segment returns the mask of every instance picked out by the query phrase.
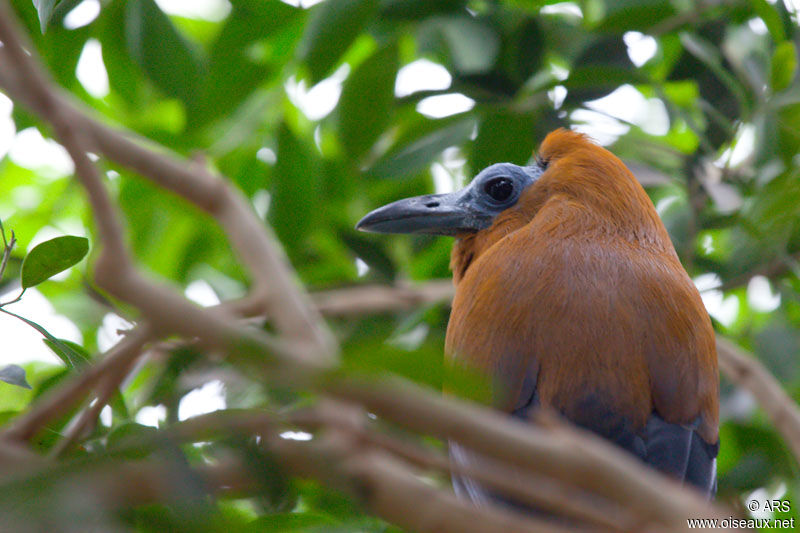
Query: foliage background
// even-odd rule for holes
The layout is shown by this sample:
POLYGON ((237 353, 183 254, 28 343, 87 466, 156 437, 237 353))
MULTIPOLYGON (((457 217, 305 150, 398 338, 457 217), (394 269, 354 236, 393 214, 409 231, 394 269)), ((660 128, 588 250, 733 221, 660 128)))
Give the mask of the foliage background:
MULTIPOLYGON (((800 143, 800 86, 796 76, 798 16, 791 4, 753 0, 686 2, 678 0, 552 2, 456 0, 329 0, 307 9, 269 0, 231 0, 227 14, 215 21, 165 14, 153 0, 103 0, 98 17, 85 26, 67 30, 62 20, 79 1, 41 2, 14 0, 13 5, 58 83, 105 121, 123 126, 189 157, 199 153, 244 191, 276 232, 303 283, 312 291, 372 283, 384 284, 447 278, 450 242, 443 238, 356 234, 354 222, 377 205, 461 182, 495 161, 525 163, 546 133, 559 126, 589 127, 637 172, 658 208, 686 268, 702 288, 717 330, 763 360, 793 397, 800 400, 800 183, 797 166, 800 143), (397 95, 395 89, 399 70, 422 57, 444 67, 453 79, 448 87, 397 95), (83 48, 99 42, 109 82, 107 95, 91 95, 75 75, 83 48), (331 112, 310 118, 297 106, 298 94, 319 83, 342 89, 331 112), (457 92, 475 103, 452 115, 435 119, 420 112, 445 107, 440 101, 426 99, 457 92), (599 118, 595 101, 623 88, 625 112, 599 118), (654 48, 644 62, 633 51, 642 42, 654 48)), ((248 282, 219 229, 207 216, 112 164, 100 161, 125 218, 133 251, 146 268, 183 287, 203 279, 222 300, 242 295, 248 282)), ((181 398, 207 381, 218 379, 227 407, 281 406, 305 400, 279 390, 269 390, 223 367, 183 353, 150 359, 113 402, 112 417, 106 418, 77 454, 102 453, 128 432, 144 430, 136 422, 137 411, 152 406, 164 406, 162 426, 177 420, 181 398)), ((738 508, 753 493, 796 501, 798 466, 751 398, 723 381, 719 498, 738 508)), ((330 319, 350 368, 393 371, 438 388, 448 308, 439 304, 416 311, 330 319)), ((15 291, 20 263, 37 234, 83 234, 96 241, 82 192, 69 175, 48 172, 40 160, 25 164, 5 156, 0 162, 0 215, 19 240, 3 282, 3 290, 15 291)), ((286 531, 336 527, 343 531, 383 531, 390 527, 363 514, 352 502, 311 482, 279 483, 271 499, 223 500, 206 506, 202 527, 286 531)), ((97 353, 99 330, 109 312, 136 319, 94 291, 85 261, 66 275, 38 286, 40 292, 81 330, 80 352, 97 353)), ((54 356, 51 363, 24 364, 32 391, 0 382, 0 420, 9 421, 46 389, 78 369, 54 356)), ((120 520, 143 531, 201 526, 190 510, 176 506, 134 509, 120 520)), ((32 127, 49 132, 20 106, 12 108, 17 133, 32 127)), ((210 460, 219 450, 201 447, 183 450, 190 461, 210 460)), ((67 420, 61 420, 37 444, 48 450, 67 420)))

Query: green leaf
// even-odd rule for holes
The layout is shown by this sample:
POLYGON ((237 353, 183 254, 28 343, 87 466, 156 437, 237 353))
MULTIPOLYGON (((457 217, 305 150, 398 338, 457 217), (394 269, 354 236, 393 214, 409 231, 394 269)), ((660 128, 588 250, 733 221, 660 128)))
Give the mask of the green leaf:
POLYGON ((770 82, 773 92, 778 92, 788 87, 793 80, 797 69, 797 52, 793 41, 785 41, 777 45, 771 61, 770 82))
POLYGON ((41 31, 44 34, 52 16, 55 6, 59 0, 33 0, 33 3, 37 10, 40 23, 41 31))
POLYGON ((141 69, 131 56, 128 45, 119 37, 125 34, 125 0, 115 0, 104 6, 96 22, 95 32, 101 43, 103 60, 108 76, 109 84, 112 91, 119 94, 123 103, 134 108, 141 105, 141 94, 145 79, 141 69))
POLYGON ((370 148, 389 123, 392 117, 395 81, 399 64, 396 45, 392 44, 377 51, 363 62, 348 78, 343 88, 338 108, 339 131, 345 148, 352 158, 358 157, 370 148))
POLYGON ((23 262, 21 272, 21 283, 24 290, 42 282, 76 264, 88 253, 89 246, 87 238, 74 236, 61 236, 41 243, 28 253, 23 262))
POLYGON ((42 34, 44 34, 50 24, 54 21, 58 21, 75 6, 81 2, 81 0, 33 0, 33 3, 37 10, 42 34))
POLYGON ((90 358, 88 352, 81 346, 69 340, 53 338, 49 333, 45 333, 46 338, 42 341, 61 358, 68 366, 80 368, 88 364, 90 358))
POLYGON ((44 341, 46 345, 52 349, 67 366, 72 367, 83 366, 88 362, 89 358, 84 349, 78 345, 70 341, 58 339, 49 333, 44 327, 33 321, 0 307, 0 311, 16 318, 24 322, 35 329, 45 337, 44 341))
POLYGON ((108 452, 116 456, 128 459, 141 459, 147 457, 155 448, 158 431, 156 428, 136 423, 128 423, 119 426, 113 430, 109 434, 107 438, 107 448, 108 452))
POLYGON ((348 232, 340 232, 339 237, 344 244, 359 257, 388 280, 394 279, 396 272, 396 268, 392 260, 385 250, 380 240, 362 236, 352 231, 348 232))
POLYGON ((244 533, 261 533, 267 531, 273 531, 277 532, 286 531, 345 531, 335 526, 339 526, 339 522, 332 517, 321 512, 307 511, 268 514, 257 519, 248 525, 244 533))
POLYGON ((545 50, 545 36, 537 19, 531 17, 523 20, 514 32, 503 54, 508 69, 521 81, 526 81, 539 71, 542 65, 543 54, 545 50))
POLYGON ((746 103, 748 99, 741 85, 737 79, 724 65, 721 51, 717 46, 700 35, 687 32, 680 33, 680 40, 685 50, 707 66, 713 73, 737 99, 740 104, 746 103))
MULTIPOLYGON (((52 12, 50 19, 51 23, 57 23, 63 21, 63 18, 75 7, 79 4, 83 2, 83 0, 58 0, 52 12)), ((66 31, 72 31, 71 29, 66 31)))
POLYGON ((0 368, 0 380, 10 384, 29 389, 32 389, 26 378, 26 373, 24 369, 18 365, 13 364, 0 368))
POLYGON ((304 238, 320 214, 318 209, 319 193, 319 168, 318 159, 310 146, 298 140, 286 126, 282 125, 278 132, 278 150, 272 190, 272 198, 269 214, 270 220, 280 240, 289 248, 301 245, 304 238))
POLYGON ((623 32, 630 30, 637 30, 642 31, 676 14, 672 1, 667 0, 605 0, 606 9, 604 18, 602 22, 602 29, 609 31, 623 32))
POLYGON ((445 149, 451 146, 457 146, 469 139, 474 127, 474 121, 470 119, 462 119, 458 121, 445 126, 394 150, 379 160, 369 171, 371 175, 381 177, 404 177, 419 171, 425 167, 445 149))
POLYGON ((765 0, 750 0, 750 4, 753 9, 765 24, 772 38, 776 43, 780 43, 786 39, 783 22, 780 14, 777 9, 765 0))
POLYGON ((260 0, 248 0, 234 3, 232 11, 225 21, 210 50, 208 72, 204 85, 202 96, 189 114, 189 130, 226 114, 238 107, 257 87, 269 83, 273 77, 281 72, 281 67, 292 58, 285 50, 294 48, 303 31, 306 14, 306 10, 293 7, 281 2, 264 2, 260 0))
POLYGON ((462 9, 466 3, 465 0, 439 0, 435 1, 425 0, 381 0, 381 17, 392 17, 406 19, 423 19, 431 15, 440 14, 458 11, 462 9))
POLYGON ((307 27, 300 53, 300 57, 308 65, 312 85, 321 80, 336 65, 343 54, 361 32, 377 9, 378 5, 377 0, 338 0, 325 2, 315 8, 307 27))
POLYGON ((488 72, 494 65, 500 50, 500 39, 494 29, 485 21, 466 16, 459 16, 445 19, 442 24, 442 32, 448 44, 456 69, 462 74, 471 74, 488 72))
MULTIPOLYGON (((595 90, 604 94, 611 91, 622 84, 639 82, 641 78, 636 72, 627 69, 611 66, 598 66, 577 67, 571 71, 569 77, 563 84, 571 91, 591 91, 595 90)), ((582 98, 585 100, 594 99, 593 95, 582 98)))
POLYGON ((158 7, 153 0, 129 0, 125 8, 125 37, 129 52, 152 82, 169 96, 189 103, 195 96, 202 76, 200 62, 190 44, 177 30, 170 20, 158 7))
POLYGON ((474 174, 493 163, 504 162, 511 162, 517 164, 526 164, 532 155, 534 147, 534 136, 536 115, 532 113, 521 113, 504 110, 488 113, 482 120, 478 129, 478 134, 469 157, 470 168, 474 174))

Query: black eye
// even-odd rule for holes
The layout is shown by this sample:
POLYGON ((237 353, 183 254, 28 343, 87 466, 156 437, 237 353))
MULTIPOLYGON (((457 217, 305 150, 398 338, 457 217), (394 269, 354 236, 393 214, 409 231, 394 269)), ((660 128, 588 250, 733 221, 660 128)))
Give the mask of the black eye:
POLYGON ((500 178, 495 178, 488 181, 484 184, 484 192, 490 196, 494 200, 498 202, 504 202, 510 198, 514 191, 513 183, 511 179, 506 177, 498 177, 500 178))

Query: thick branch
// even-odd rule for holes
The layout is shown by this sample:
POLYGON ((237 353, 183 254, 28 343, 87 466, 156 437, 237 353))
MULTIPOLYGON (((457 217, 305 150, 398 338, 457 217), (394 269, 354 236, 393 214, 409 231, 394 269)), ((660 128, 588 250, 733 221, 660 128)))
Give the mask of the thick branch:
MULTIPOLYGON (((354 412, 346 406, 339 405, 334 414, 329 410, 318 420, 322 425, 318 434, 309 442, 284 439, 277 436, 288 423, 288 419, 277 414, 264 411, 220 412, 200 416, 172 426, 160 439, 167 437, 180 441, 191 442, 240 433, 248 435, 257 434, 261 435, 263 445, 281 459, 281 463, 294 475, 316 479, 351 494, 365 503, 376 514, 407 529, 424 532, 470 532, 503 531, 550 532, 567 531, 557 524, 522 515, 499 508, 477 509, 468 502, 456 499, 451 492, 427 484, 411 472, 410 466, 395 458, 367 440, 362 439, 359 431, 352 431, 352 425, 341 422, 354 412)), ((138 447, 148 444, 129 442, 130 447, 138 447)))
POLYGON ((388 379, 378 382, 337 381, 326 387, 332 394, 364 406, 370 411, 417 432, 455 440, 474 451, 528 471, 546 475, 596 493, 634 509, 638 514, 658 523, 686 527, 682 520, 687 517, 726 517, 730 514, 705 502, 700 493, 683 487, 641 464, 624 452, 592 434, 576 429, 553 431, 520 422, 507 417, 499 417, 493 410, 444 397, 409 383, 394 379, 388 379))
POLYGON ((356 417, 342 408, 340 403, 328 401, 311 409, 292 414, 288 419, 305 429, 316 430, 322 427, 332 427, 348 433, 366 444, 377 447, 417 466, 427 469, 433 469, 448 473, 466 475, 506 496, 514 499, 518 502, 553 512, 559 516, 576 519, 580 522, 612 530, 629 531, 635 530, 640 523, 631 512, 600 497, 586 492, 548 477, 534 474, 524 475, 503 463, 487 459, 471 465, 453 464, 443 454, 402 441, 397 437, 371 430, 365 416, 356 417))

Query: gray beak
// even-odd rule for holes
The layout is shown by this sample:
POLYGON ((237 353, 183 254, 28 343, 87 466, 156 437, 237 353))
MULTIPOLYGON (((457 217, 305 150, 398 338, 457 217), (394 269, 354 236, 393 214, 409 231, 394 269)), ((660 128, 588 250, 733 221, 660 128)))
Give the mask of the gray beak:
POLYGON ((492 217, 473 208, 469 196, 463 190, 451 193, 419 196, 400 200, 381 207, 367 214, 357 223, 356 228, 363 231, 379 233, 409 233, 453 236, 465 233, 474 233, 491 225, 492 217))

